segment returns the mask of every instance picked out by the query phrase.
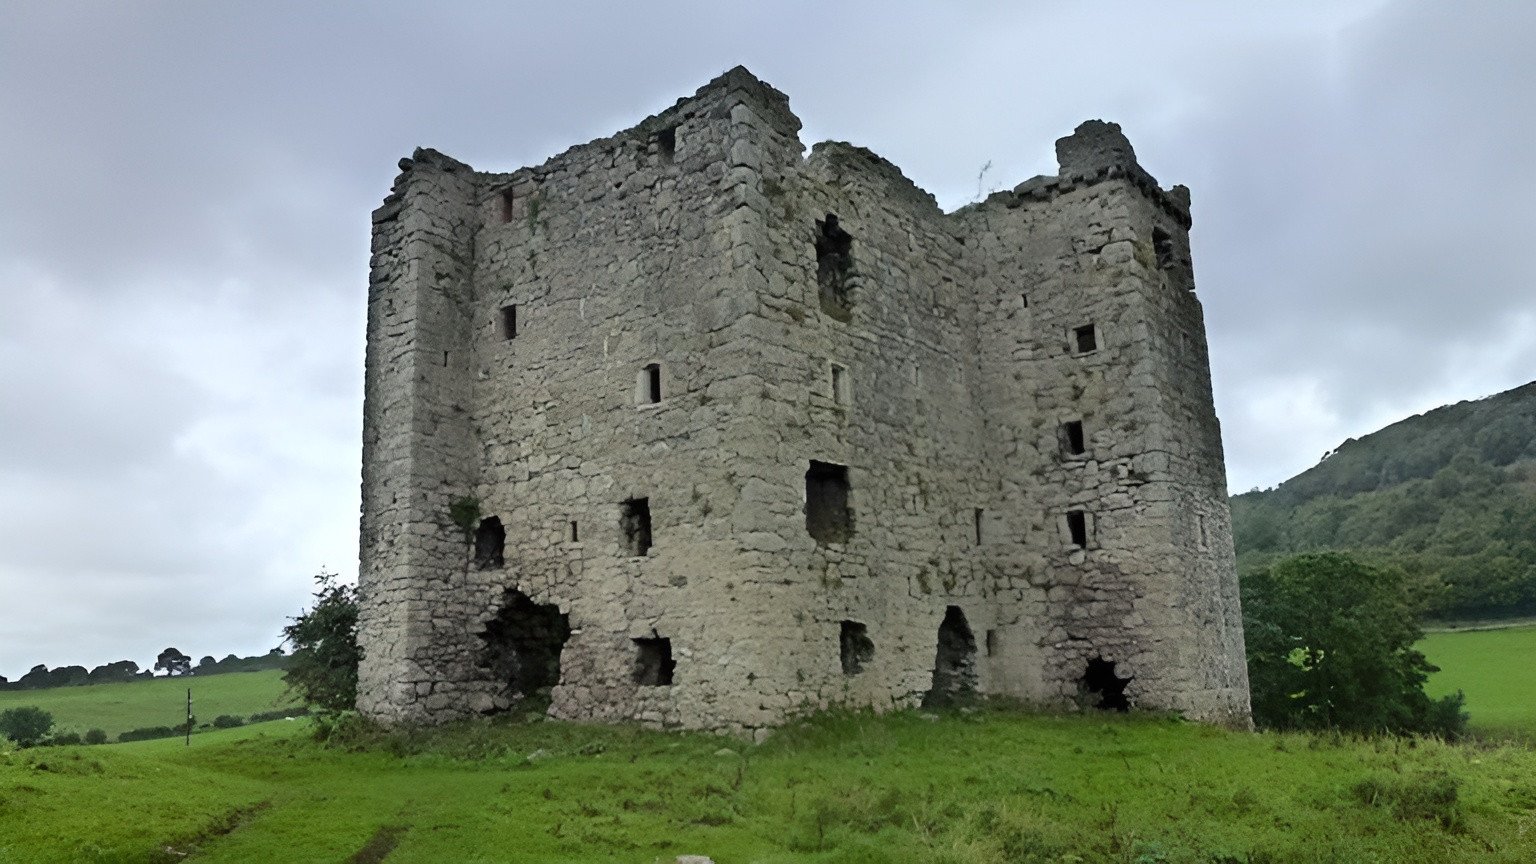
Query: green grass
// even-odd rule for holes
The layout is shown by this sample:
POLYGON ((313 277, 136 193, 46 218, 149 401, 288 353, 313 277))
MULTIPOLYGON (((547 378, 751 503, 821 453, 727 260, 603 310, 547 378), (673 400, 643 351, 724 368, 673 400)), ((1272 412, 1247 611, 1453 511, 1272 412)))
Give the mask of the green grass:
POLYGON ((0 691, 0 711, 21 706, 36 706, 53 714, 56 733, 72 732, 83 733, 92 728, 103 729, 113 740, 121 732, 136 728, 179 725, 185 718, 187 689, 193 690, 194 713, 200 723, 208 723, 221 714, 245 716, 297 704, 286 696, 280 670, 159 679, 121 683, 16 691, 0 691))
POLYGON ((961 864, 1124 862, 1128 864, 1277 864, 1281 862, 1527 862, 1536 859, 1536 754, 1522 747, 1473 747, 1400 739, 1358 742, 1334 737, 1237 733, 1147 716, 1037 716, 984 711, 929 719, 917 714, 831 716, 784 730, 759 748, 724 738, 542 722, 523 726, 481 722, 401 736, 376 735, 360 750, 327 749, 303 734, 309 720, 208 734, 187 747, 166 741, 99 747, 41 748, 0 756, 0 862, 289 862, 586 862, 669 862, 677 854, 708 854, 721 864, 927 862, 961 864))
POLYGON ((1536 625, 1500 629, 1438 632, 1427 634, 1418 647, 1441 671, 1431 676, 1425 690, 1435 697, 1463 690, 1472 730, 1488 735, 1510 735, 1536 741, 1536 625))

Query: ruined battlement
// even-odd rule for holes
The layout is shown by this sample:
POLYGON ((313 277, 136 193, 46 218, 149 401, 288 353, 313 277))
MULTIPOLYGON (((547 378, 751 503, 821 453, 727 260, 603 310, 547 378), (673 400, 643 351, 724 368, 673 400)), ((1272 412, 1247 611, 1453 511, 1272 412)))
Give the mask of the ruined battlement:
POLYGON ((552 716, 760 733, 798 712, 836 704, 893 708, 992 692, 1051 707, 1149 707, 1237 725, 1248 722, 1247 688, 1220 440, 1188 245, 1188 192, 1161 190, 1114 124, 1091 121, 1057 143, 1061 170, 947 215, 894 165, 862 147, 829 141, 806 153, 786 97, 739 66, 636 126, 511 173, 483 173, 430 149, 413 153, 373 220, 364 434, 360 710, 385 722, 423 723, 506 709, 547 690, 552 716))

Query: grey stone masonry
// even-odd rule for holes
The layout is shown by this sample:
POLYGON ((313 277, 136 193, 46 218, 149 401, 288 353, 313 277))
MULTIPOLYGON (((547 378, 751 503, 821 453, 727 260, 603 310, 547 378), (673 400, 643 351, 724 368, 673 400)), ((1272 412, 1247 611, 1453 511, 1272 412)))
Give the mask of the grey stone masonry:
POLYGON ((795 714, 841 704, 887 710, 995 693, 1054 709, 1155 709, 1242 727, 1249 723, 1248 687, 1220 437, 1188 247, 1189 193, 1159 188, 1116 125, 1092 120, 1056 144, 1061 170, 947 215, 892 164, 858 146, 826 141, 805 154, 786 97, 739 66, 640 125, 511 173, 482 173, 430 149, 415 152, 373 218, 364 429, 359 710, 386 723, 431 723, 502 710, 547 710, 553 717, 761 734, 795 714))

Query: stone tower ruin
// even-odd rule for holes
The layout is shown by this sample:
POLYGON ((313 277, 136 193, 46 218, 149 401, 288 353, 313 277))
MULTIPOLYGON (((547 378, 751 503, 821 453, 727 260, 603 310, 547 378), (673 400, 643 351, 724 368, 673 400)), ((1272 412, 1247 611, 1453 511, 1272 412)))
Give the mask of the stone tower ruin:
POLYGON ((947 215, 892 164, 862 148, 832 141, 804 152, 785 96, 738 67, 637 126, 512 173, 483 173, 429 149, 403 161, 392 192, 374 215, 368 324, 361 550, 360 711, 387 723, 431 723, 536 703, 555 717, 759 733, 796 713, 834 705, 902 707, 996 693, 1044 707, 1157 708, 1212 722, 1248 724, 1248 688, 1219 429, 1213 407, 1201 306, 1193 294, 1188 190, 1159 188, 1116 125, 1090 120, 1056 145, 1061 170, 947 215))

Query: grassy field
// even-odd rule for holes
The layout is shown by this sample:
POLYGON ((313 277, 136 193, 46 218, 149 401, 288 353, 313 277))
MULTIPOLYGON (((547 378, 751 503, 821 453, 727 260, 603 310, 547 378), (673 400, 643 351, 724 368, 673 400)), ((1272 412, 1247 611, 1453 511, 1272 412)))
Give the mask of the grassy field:
POLYGON ((670 862, 678 854, 709 854, 720 864, 929 862, 959 864, 1124 862, 1128 864, 1277 864, 1281 862, 1528 862, 1536 859, 1536 755, 1523 747, 1478 748, 1399 740, 1353 742, 1339 738, 1236 733, 1147 716, 1036 716, 986 711, 931 718, 916 714, 833 716, 786 729, 759 748, 718 737, 544 723, 524 725, 478 723, 401 737, 377 735, 361 749, 324 748, 303 734, 310 721, 274 723, 202 736, 189 749, 174 742, 26 750, 0 757, 0 862, 457 862, 670 862))
POLYGON ((1465 693, 1472 729, 1494 735, 1512 735, 1536 741, 1536 625, 1500 629, 1437 632, 1428 634, 1418 647, 1442 671, 1432 675, 1425 690, 1436 696, 1452 693, 1459 689, 1465 693))
POLYGON ((50 712, 55 718, 55 732, 84 732, 97 727, 113 738, 125 730, 154 726, 174 726, 184 721, 187 689, 193 690, 194 713, 200 723, 208 723, 221 714, 245 716, 294 705, 294 701, 285 697, 280 669, 183 678, 162 678, 124 683, 18 691, 0 691, 0 710, 31 705, 50 712))

